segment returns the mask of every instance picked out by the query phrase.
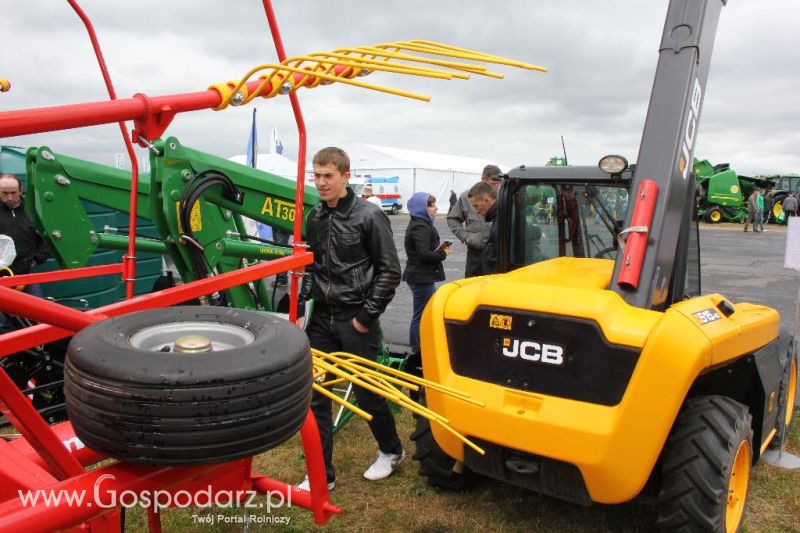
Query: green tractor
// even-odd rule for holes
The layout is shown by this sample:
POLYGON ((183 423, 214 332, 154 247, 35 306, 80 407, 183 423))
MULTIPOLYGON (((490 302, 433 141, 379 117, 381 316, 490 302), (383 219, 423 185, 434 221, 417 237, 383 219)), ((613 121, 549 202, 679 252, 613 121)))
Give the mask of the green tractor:
POLYGON ((728 163, 713 165, 707 160, 699 161, 695 158, 693 168, 697 181, 698 203, 698 218, 709 223, 732 222, 743 223, 747 216, 747 199, 756 188, 768 188, 771 184, 770 180, 739 175, 732 169, 728 163))
POLYGON ((796 197, 800 197, 800 175, 796 174, 790 175, 779 175, 768 177, 774 187, 769 193, 767 197, 768 203, 771 207, 768 221, 773 223, 784 224, 786 223, 783 211, 783 201, 789 193, 794 193, 796 197))

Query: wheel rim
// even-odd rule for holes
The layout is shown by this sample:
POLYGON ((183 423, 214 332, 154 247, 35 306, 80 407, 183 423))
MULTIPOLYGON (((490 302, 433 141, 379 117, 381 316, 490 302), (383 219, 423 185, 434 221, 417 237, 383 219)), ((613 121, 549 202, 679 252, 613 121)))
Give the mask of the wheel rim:
POLYGON ((782 205, 782 201, 778 200, 773 205, 772 211, 774 216, 776 218, 780 216, 783 210, 782 205))
POLYGON ((797 362, 794 358, 791 363, 789 381, 788 392, 786 400, 786 406, 785 425, 788 426, 792 420, 796 397, 797 377, 797 362))
POLYGON ((710 216, 710 220, 715 223, 718 223, 721 219, 722 217, 720 212, 715 210, 711 212, 710 216))
POLYGON ((726 531, 729 533, 735 533, 739 528, 743 514, 749 482, 750 474, 750 446, 747 440, 740 441, 740 443, 733 463, 728 485, 728 489, 726 513, 726 531))
MULTIPOLYGON (((213 322, 188 321, 167 323, 143 328, 131 335, 128 342, 133 347, 147 351, 175 351, 175 345, 176 341, 192 336, 200 336, 208 339, 212 345, 212 351, 220 351, 243 347, 254 342, 255 336, 250 330, 236 325, 213 322)), ((182 352, 187 355, 192 352, 182 352)))

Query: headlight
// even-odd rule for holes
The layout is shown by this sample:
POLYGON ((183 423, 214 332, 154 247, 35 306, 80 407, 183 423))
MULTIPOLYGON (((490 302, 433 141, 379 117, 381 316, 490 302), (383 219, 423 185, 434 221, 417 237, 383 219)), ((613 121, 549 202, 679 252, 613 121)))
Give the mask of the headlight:
POLYGON ((599 161, 598 165, 601 170, 609 174, 619 174, 628 168, 628 162, 624 157, 617 155, 606 155, 599 161))

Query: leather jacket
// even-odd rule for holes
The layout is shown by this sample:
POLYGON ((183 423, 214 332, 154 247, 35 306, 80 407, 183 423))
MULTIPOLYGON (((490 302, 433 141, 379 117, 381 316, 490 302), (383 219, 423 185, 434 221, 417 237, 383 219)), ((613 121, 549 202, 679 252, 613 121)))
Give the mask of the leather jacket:
POLYGON ((29 273, 34 263, 39 264, 45 262, 50 255, 50 251, 44 243, 37 230, 25 212, 24 201, 17 207, 12 209, 0 201, 0 234, 8 235, 14 241, 16 252, 16 258, 9 267, 17 275, 29 273))
POLYGON ((336 319, 348 319, 355 317, 364 327, 371 327, 390 303, 400 282, 401 270, 389 219, 380 207, 356 197, 348 186, 346 196, 340 200, 335 208, 329 208, 324 201, 312 208, 306 223, 308 244, 314 255, 314 263, 308 267, 304 277, 299 300, 301 304, 312 298, 315 302, 315 313, 329 316, 336 319))

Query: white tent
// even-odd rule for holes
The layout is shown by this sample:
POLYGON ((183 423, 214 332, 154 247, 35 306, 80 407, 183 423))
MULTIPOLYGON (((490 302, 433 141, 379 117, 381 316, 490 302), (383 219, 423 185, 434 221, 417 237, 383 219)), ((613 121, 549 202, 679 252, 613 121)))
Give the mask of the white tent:
MULTIPOLYGON (((486 159, 395 148, 362 143, 355 143, 343 147, 350 157, 352 176, 356 178, 376 178, 397 176, 404 211, 408 200, 415 192, 424 191, 436 196, 440 214, 448 209, 451 189, 459 194, 479 181, 482 170, 487 164, 497 164, 496 162, 486 159)), ((507 171, 509 167, 498 164, 502 171, 507 171)))
MULTIPOLYGON (((281 154, 275 153, 259 153, 257 157, 257 168, 275 175, 295 179, 297 175, 297 163, 286 157, 281 154)), ((245 165, 247 164, 247 155, 237 155, 229 158, 229 160, 245 165)))

